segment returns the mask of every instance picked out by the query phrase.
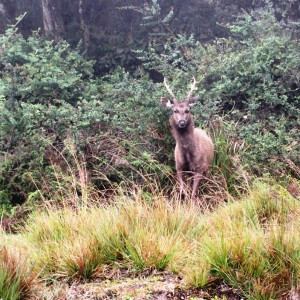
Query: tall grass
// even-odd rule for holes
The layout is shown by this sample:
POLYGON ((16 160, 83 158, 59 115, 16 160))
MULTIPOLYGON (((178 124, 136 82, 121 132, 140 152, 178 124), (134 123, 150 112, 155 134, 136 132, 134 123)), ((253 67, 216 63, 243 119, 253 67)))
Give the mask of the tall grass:
POLYGON ((103 264, 118 262, 125 268, 133 268, 137 270, 144 270, 148 268, 165 269, 170 263, 175 255, 179 256, 180 248, 186 243, 182 234, 192 229, 191 225, 196 219, 196 213, 190 208, 183 211, 181 206, 166 205, 163 199, 154 199, 152 203, 140 200, 123 199, 113 205, 80 209, 76 210, 67 209, 58 211, 51 211, 34 216, 29 220, 24 232, 26 238, 33 249, 32 256, 38 269, 43 268, 45 273, 53 273, 58 276, 80 276, 88 278, 94 275, 103 264))
POLYGON ((249 189, 249 176, 243 166, 241 159, 242 156, 245 151, 245 146, 243 141, 236 138, 235 132, 236 130, 232 124, 226 122, 220 118, 218 118, 211 127, 211 134, 215 148, 215 152, 212 170, 212 175, 213 181, 218 183, 222 187, 225 192, 236 196, 249 189))
MULTIPOLYGON (((58 185, 57 194, 60 200, 59 205, 48 204, 40 211, 35 211, 20 230, 14 253, 4 247, 0 254, 0 289, 2 283, 2 299, 20 299, 30 292, 35 272, 43 279, 64 278, 79 278, 89 280, 102 274, 109 268, 125 269, 129 272, 135 273, 153 269, 177 273, 189 286, 204 288, 220 281, 238 290, 246 299, 277 299, 283 294, 299 288, 300 262, 300 239, 298 233, 300 229, 300 203, 283 187, 267 179, 256 180, 251 186, 245 173, 239 173, 240 164, 231 159, 243 148, 232 145, 234 152, 229 146, 224 134, 219 132, 215 136, 217 152, 214 165, 215 171, 211 180, 202 189, 208 191, 208 200, 221 199, 215 208, 195 205, 191 201, 179 202, 175 188, 169 189, 167 194, 156 179, 155 173, 147 174, 142 169, 138 170, 141 180, 140 184, 129 179, 114 190, 109 202, 98 201, 91 193, 86 169, 81 164, 75 153, 70 150, 75 163, 75 168, 66 162, 68 177, 58 170, 56 174, 58 185), (245 183, 242 189, 243 193, 233 189, 233 195, 229 196, 229 187, 240 184, 245 183), (147 184, 146 189, 141 183, 147 184)), ((294 180, 294 191, 300 187, 299 182, 294 180)), ((143 167, 153 169, 151 165, 143 167)), ((172 176, 166 172, 165 176, 172 176)))
MULTIPOLYGON (((36 275, 32 271, 29 266, 28 262, 24 256, 16 249, 10 249, 6 246, 2 246, 0 250, 0 299, 7 300, 15 300, 22 299, 29 296, 31 293, 32 288, 35 282, 36 275)), ((1 242, 3 242, 4 238, 0 238, 1 242)))
POLYGON ((143 193, 137 193, 132 196, 122 195, 113 204, 78 208, 66 208, 39 213, 31 216, 23 230, 21 236, 28 246, 31 260, 37 271, 43 270, 41 276, 45 278, 60 277, 77 277, 89 279, 100 274, 106 267, 126 269, 132 272, 139 272, 150 269, 164 270, 177 273, 191 286, 204 287, 220 280, 237 289, 248 299, 275 299, 294 288, 299 287, 300 261, 300 238, 298 233, 300 229, 300 204, 282 187, 262 180, 255 183, 249 194, 242 199, 221 205, 213 211, 204 211, 189 203, 178 203, 170 202, 161 195, 155 195, 149 202, 149 195, 143 199, 143 193))
POLYGON ((211 274, 226 281, 229 285, 239 288, 250 299, 275 299, 288 290, 293 286, 298 286, 299 263, 300 253, 299 249, 300 241, 298 235, 290 234, 299 230, 300 223, 299 219, 300 207, 298 202, 288 194, 286 190, 279 186, 273 186, 260 182, 255 185, 250 193, 244 200, 229 205, 212 214, 214 226, 213 235, 209 236, 204 245, 206 249, 207 257, 211 265, 211 274))

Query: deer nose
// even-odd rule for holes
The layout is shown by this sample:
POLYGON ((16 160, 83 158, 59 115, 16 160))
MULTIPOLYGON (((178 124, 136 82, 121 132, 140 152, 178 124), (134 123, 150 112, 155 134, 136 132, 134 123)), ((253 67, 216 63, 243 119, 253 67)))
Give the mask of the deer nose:
POLYGON ((180 120, 178 123, 179 127, 182 128, 186 127, 187 122, 184 120, 180 120))

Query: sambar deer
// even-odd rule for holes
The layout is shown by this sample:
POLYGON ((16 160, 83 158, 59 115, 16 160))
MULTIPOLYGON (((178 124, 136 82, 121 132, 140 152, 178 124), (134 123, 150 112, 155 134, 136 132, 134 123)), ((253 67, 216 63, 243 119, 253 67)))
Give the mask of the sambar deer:
POLYGON ((180 186, 180 199, 182 199, 182 195, 184 191, 185 183, 184 177, 189 174, 193 176, 193 184, 191 198, 194 199, 198 190, 201 180, 209 168, 212 164, 214 155, 214 146, 210 137, 201 128, 195 128, 190 109, 195 103, 197 98, 191 96, 196 86, 195 77, 190 90, 185 100, 181 101, 177 100, 165 79, 164 84, 168 92, 174 98, 170 99, 163 97, 161 99, 161 103, 167 108, 172 109, 173 112, 169 120, 171 128, 171 132, 176 141, 175 154, 175 158, 177 175, 180 186))

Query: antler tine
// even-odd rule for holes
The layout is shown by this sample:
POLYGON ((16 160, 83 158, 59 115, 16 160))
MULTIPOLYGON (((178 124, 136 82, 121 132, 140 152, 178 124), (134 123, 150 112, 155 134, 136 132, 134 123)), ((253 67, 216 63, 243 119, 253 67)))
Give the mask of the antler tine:
POLYGON ((170 87, 167 83, 166 77, 165 79, 164 77, 164 84, 169 94, 174 98, 176 98, 170 87))
POLYGON ((192 95, 192 94, 196 87, 197 82, 194 76, 193 77, 193 83, 191 85, 191 89, 188 94, 187 97, 188 100, 192 95))

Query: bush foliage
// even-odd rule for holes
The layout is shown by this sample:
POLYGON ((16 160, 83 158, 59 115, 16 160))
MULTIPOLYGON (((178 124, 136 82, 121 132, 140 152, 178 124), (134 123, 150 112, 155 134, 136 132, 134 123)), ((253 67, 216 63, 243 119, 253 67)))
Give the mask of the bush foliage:
POLYGON ((173 142, 168 132, 167 113, 159 106, 159 97, 167 95, 162 83, 152 83, 146 71, 153 70, 167 77, 179 98, 183 98, 188 91, 191 78, 195 76, 198 82, 197 94, 201 103, 194 109, 196 125, 205 125, 217 130, 216 120, 219 114, 225 122, 222 126, 222 136, 218 135, 216 161, 221 153, 223 141, 228 140, 231 147, 245 145, 239 160, 250 171, 261 175, 269 171, 279 176, 291 172, 291 166, 299 165, 299 111, 300 107, 299 78, 300 56, 297 35, 297 24, 282 25, 275 18, 271 9, 242 16, 237 22, 226 26, 230 33, 230 38, 216 40, 203 46, 192 37, 172 36, 163 48, 156 45, 154 36, 152 48, 146 53, 136 50, 143 64, 133 75, 119 69, 99 79, 93 75, 93 62, 80 55, 80 46, 74 50, 64 41, 58 44, 45 40, 36 31, 27 39, 17 32, 16 26, 10 26, 0 40, 0 92, 0 202, 21 202, 30 195, 35 198, 37 190, 57 190, 57 166, 62 170, 76 169, 76 162, 85 164, 87 172, 87 181, 96 187, 106 188, 113 182, 119 183, 129 178, 145 181, 144 173, 151 174, 152 178, 164 185, 169 181, 173 142))
MULTIPOLYGON (((18 202, 24 201, 24 196, 44 188, 50 189, 55 177, 55 166, 63 170, 77 168, 74 157, 78 157, 81 163, 87 164, 96 185, 103 187, 107 181, 98 178, 104 176, 113 181, 119 182, 128 176, 133 169, 146 169, 162 178, 164 169, 167 173, 169 168, 155 159, 160 156, 158 152, 162 140, 161 131, 156 128, 161 121, 163 113, 156 104, 162 92, 149 79, 146 75, 134 78, 121 69, 110 75, 100 79, 93 78, 93 61, 89 61, 81 55, 79 49, 73 51, 65 41, 58 44, 45 40, 36 32, 26 40, 13 25, 6 32, 1 41, 1 92, 0 131, 1 149, 0 182, 1 200, 8 202, 13 198, 18 202)), ((161 153, 161 157, 167 156, 161 153)))
MULTIPOLYGON (((23 192, 30 192, 33 188, 32 184, 28 179, 27 172, 31 171, 39 177, 46 171, 47 149, 49 145, 58 146, 67 136, 77 132, 79 128, 85 126, 84 118, 79 107, 80 102, 87 101, 92 105, 94 96, 98 95, 94 92, 95 88, 91 79, 93 71, 91 62, 87 61, 76 51, 72 51, 66 43, 56 45, 52 42, 43 40, 38 33, 34 33, 26 40, 22 35, 18 34, 16 28, 10 27, 1 40, 1 101, 0 125, 1 153, 1 190, 6 190, 8 194, 12 191, 18 189, 23 192)), ((89 123, 93 122, 93 116, 89 115, 89 123)))

